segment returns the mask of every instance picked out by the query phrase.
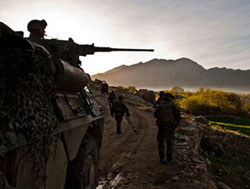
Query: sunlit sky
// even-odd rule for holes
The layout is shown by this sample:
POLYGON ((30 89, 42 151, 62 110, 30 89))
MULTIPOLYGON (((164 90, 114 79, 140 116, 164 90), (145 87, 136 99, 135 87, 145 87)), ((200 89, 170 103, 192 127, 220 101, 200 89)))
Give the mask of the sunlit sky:
POLYGON ((0 21, 5 23, 14 30, 21 30, 25 32, 25 36, 28 37, 27 24, 31 19, 45 19, 48 23, 46 34, 51 38, 57 38, 66 40, 71 36, 78 44, 90 44, 95 43, 96 46, 104 46, 124 48, 151 48, 155 49, 155 53, 149 52, 122 52, 98 53, 81 58, 82 62, 82 66, 86 72, 93 74, 103 72, 123 64, 130 65, 135 63, 148 61, 154 58, 163 59, 177 59, 182 57, 186 57, 195 61, 207 69, 213 67, 224 67, 243 70, 250 69, 250 0, 244 0, 136 0, 29 0, 0 0, 0 21))

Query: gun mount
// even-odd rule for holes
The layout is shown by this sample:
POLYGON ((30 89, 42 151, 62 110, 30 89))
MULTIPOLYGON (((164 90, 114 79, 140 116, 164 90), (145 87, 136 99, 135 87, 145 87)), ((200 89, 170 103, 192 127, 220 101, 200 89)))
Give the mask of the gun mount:
POLYGON ((76 67, 80 67, 81 63, 79 59, 79 56, 83 56, 92 55, 96 53, 97 52, 110 52, 114 51, 137 52, 152 52, 155 50, 153 49, 143 49, 125 48, 121 48, 101 47, 96 46, 93 44, 90 45, 86 44, 80 44, 80 45, 74 42, 72 38, 71 39, 70 37, 68 41, 63 40, 51 39, 44 39, 30 38, 26 38, 29 40, 39 44, 43 46, 49 51, 53 58, 60 59, 61 59, 68 62, 72 65, 76 67))

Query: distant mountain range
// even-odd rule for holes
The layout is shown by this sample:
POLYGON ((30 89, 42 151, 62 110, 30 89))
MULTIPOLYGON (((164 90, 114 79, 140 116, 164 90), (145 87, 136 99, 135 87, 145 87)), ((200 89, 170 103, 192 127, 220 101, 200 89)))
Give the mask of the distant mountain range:
POLYGON ((93 79, 98 79, 107 81, 110 85, 119 86, 117 85, 128 86, 135 86, 138 88, 165 89, 170 88, 174 86, 179 86, 185 88, 191 89, 197 88, 204 87, 229 90, 238 91, 250 92, 250 70, 236 70, 224 68, 217 68, 206 69, 197 63, 187 58, 179 58, 181 59, 174 60, 154 59, 144 63, 140 63, 129 66, 123 65, 115 68, 104 73, 97 74, 90 77, 93 79))

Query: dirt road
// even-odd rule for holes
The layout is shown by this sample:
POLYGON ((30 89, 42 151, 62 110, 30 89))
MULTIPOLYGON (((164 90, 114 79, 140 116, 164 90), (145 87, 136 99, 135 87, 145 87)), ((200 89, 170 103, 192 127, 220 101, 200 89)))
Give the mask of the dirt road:
POLYGON ((153 108, 139 105, 127 100, 125 102, 129 109, 131 115, 130 118, 137 130, 136 134, 129 125, 126 119, 123 119, 122 124, 122 134, 116 134, 116 124, 115 119, 111 117, 109 108, 107 104, 107 97, 101 96, 97 99, 104 106, 105 116, 105 125, 103 143, 100 155, 101 156, 100 165, 99 184, 98 189, 107 189, 111 188, 128 189, 148 189, 152 188, 157 189, 169 188, 169 180, 175 176, 175 166, 170 164, 167 166, 160 163, 158 154, 156 137, 157 129, 153 115, 153 108))

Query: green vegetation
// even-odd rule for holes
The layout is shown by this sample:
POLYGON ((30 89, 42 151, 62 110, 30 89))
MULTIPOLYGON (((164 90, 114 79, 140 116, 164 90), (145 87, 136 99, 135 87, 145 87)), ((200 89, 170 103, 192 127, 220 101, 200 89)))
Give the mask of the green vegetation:
POLYGON ((119 89, 125 91, 130 92, 128 93, 136 94, 134 95, 138 94, 138 92, 135 86, 127 86, 129 87, 118 86, 119 89))
POLYGON ((177 97, 175 102, 179 107, 185 111, 194 115, 202 115, 207 117, 212 115, 218 118, 209 118, 210 123, 215 124, 221 126, 219 127, 214 126, 214 129, 221 130, 229 132, 230 131, 237 131, 243 134, 250 135, 250 117, 249 119, 250 111, 250 95, 242 95, 230 92, 227 92, 220 90, 204 89, 202 88, 195 92, 187 92, 183 91, 181 87, 174 87, 170 90, 166 90, 163 92, 169 92, 173 95, 177 97), (222 116, 231 117, 239 117, 242 119, 226 118, 222 116))
POLYGON ((250 130, 249 128, 245 128, 241 127, 243 128, 231 127, 229 126, 227 127, 215 125, 212 125, 211 128, 215 130, 217 130, 223 132, 229 132, 234 133, 235 131, 243 134, 248 135, 250 136, 250 130))
POLYGON ((210 121, 217 122, 221 122, 225 123, 226 126, 226 123, 231 124, 231 126, 238 125, 245 126, 249 126, 250 128, 250 119, 236 119, 224 117, 213 117, 209 118, 210 121))
POLYGON ((250 163, 250 157, 243 155, 238 154, 230 150, 226 150, 223 156, 221 157, 214 156, 213 154, 205 153, 202 154, 204 158, 208 159, 211 163, 209 170, 215 177, 215 181, 218 182, 222 182, 233 188, 249 188, 250 186, 250 166, 249 161, 250 163))
POLYGON ((169 91, 164 91, 166 92, 170 92, 174 95, 177 95, 178 99, 176 101, 177 105, 184 110, 192 114, 197 115, 233 115, 246 116, 250 110, 250 102, 246 101, 243 100, 243 97, 235 93, 229 92, 227 92, 220 90, 204 89, 202 88, 195 92, 181 92, 181 90, 177 90, 173 89, 169 91))
MULTIPOLYGON (((224 118, 220 118, 216 117, 218 118, 209 118, 209 122, 213 124, 219 125, 221 128, 222 129, 237 131, 243 134, 249 135, 250 137, 250 120, 248 119, 245 120, 241 119, 224 118)), ((220 128, 213 126, 213 129, 219 130, 220 128)))
MULTIPOLYGON (((242 117, 249 117, 250 113, 250 94, 246 95, 242 95, 230 92, 226 92, 221 90, 217 90, 207 89, 202 88, 194 92, 185 92, 182 87, 175 86, 170 90, 164 90, 164 92, 168 92, 177 97, 175 102, 179 107, 185 111, 194 115, 203 115, 205 116, 214 115, 218 116, 229 115, 231 116, 234 115, 242 117)), ((128 87, 119 86, 118 89, 137 95, 138 91, 135 86, 126 86, 128 87)), ((156 93, 156 99, 160 96, 156 93)), ((250 126, 249 122, 246 126, 250 126)), ((234 127, 233 125, 230 126, 234 127)), ((210 120, 213 121, 215 120, 210 120)), ((237 124, 239 123, 234 123, 237 124)))

